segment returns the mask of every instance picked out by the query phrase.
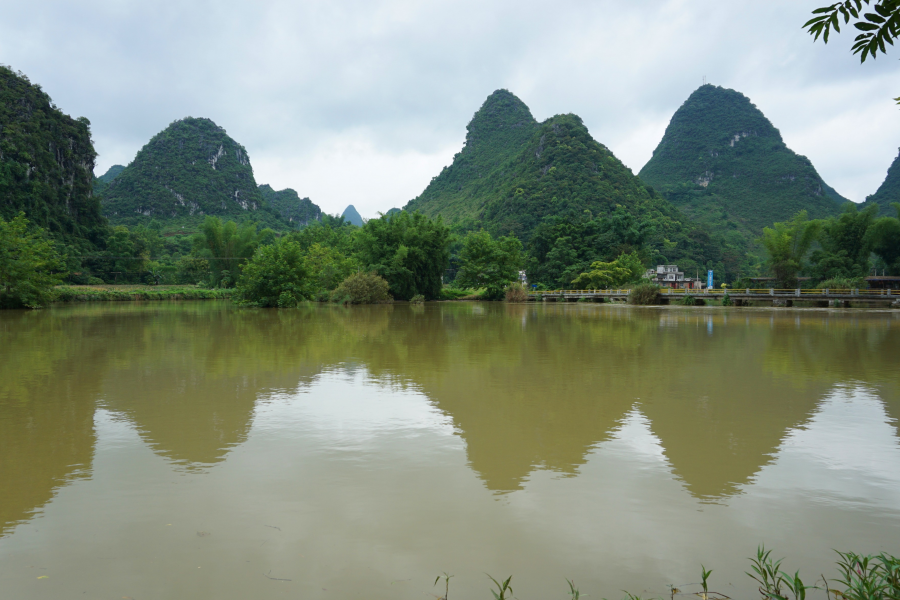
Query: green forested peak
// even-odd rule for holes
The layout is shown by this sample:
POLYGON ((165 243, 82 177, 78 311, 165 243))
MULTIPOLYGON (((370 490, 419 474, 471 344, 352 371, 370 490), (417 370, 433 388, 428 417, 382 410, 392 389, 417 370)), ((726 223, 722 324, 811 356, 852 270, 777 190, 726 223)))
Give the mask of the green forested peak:
POLYGON ((490 94, 467 126, 466 144, 464 150, 469 151, 492 148, 498 144, 527 139, 531 131, 537 124, 528 107, 517 97, 506 89, 500 89, 490 94))
POLYGON ((694 91, 674 114, 662 140, 654 153, 654 157, 659 153, 663 154, 681 149, 685 146, 702 151, 724 146, 733 147, 743 139, 750 136, 771 138, 783 144, 780 133, 757 107, 748 98, 738 91, 709 84, 705 84, 694 91))
POLYGON ((208 214, 242 221, 248 218, 275 227, 283 227, 284 221, 269 206, 256 184, 246 149, 230 137, 223 128, 207 118, 186 117, 175 121, 149 141, 123 171, 111 181, 103 192, 103 210, 114 223, 133 224, 154 219, 187 224, 199 224, 208 214))
POLYGON ((711 85, 703 85, 692 93, 675 113, 652 157, 639 173, 641 179, 661 192, 695 222, 716 230, 733 230, 749 241, 758 238, 763 228, 779 221, 785 221, 801 210, 806 210, 811 217, 822 218, 836 214, 846 200, 824 182, 808 158, 794 152, 786 146, 779 131, 747 97, 737 91, 711 85))
POLYGON ((891 203, 900 202, 900 155, 899 153, 888 169, 887 174, 885 179, 876 192, 866 198, 866 203, 874 203, 879 205, 879 210, 882 215, 889 216, 895 216, 895 211, 891 203))

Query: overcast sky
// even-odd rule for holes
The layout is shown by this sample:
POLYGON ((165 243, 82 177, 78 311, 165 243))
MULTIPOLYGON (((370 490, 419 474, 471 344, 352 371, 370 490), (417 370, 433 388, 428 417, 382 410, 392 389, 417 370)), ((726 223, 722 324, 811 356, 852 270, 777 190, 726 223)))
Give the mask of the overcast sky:
POLYGON ((826 45, 815 42, 800 28, 812 10, 827 0, 537 1, 298 1, 84 0, 78 1, 0 0, 0 60, 44 87, 64 113, 90 118, 98 157, 97 175, 113 164, 127 164, 152 135, 184 116, 210 117, 248 150, 258 183, 293 188, 333 214, 353 203, 365 218, 402 205, 418 194, 463 145, 466 124, 488 94, 499 87, 509 89, 525 102, 539 121, 559 113, 578 113, 594 136, 636 173, 650 157, 673 113, 703 80, 743 92, 768 116, 794 151, 808 156, 825 180, 848 198, 859 202, 878 188, 900 145, 900 110, 890 99, 900 95, 900 49, 862 65, 849 51, 853 35, 849 30, 826 45))

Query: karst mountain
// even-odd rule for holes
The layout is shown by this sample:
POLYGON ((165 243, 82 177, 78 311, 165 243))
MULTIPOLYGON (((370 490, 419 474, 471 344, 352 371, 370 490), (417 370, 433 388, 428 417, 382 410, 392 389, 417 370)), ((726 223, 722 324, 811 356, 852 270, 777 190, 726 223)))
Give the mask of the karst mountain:
POLYGON ((256 183, 247 150, 210 119, 188 117, 174 122, 151 139, 138 153, 130 164, 113 177, 102 176, 108 179, 102 190, 103 211, 113 224, 135 225, 155 220, 165 223, 194 226, 208 215, 239 221, 252 220, 277 229, 293 228, 300 222, 304 224, 319 215, 318 206, 305 202, 292 190, 276 192, 269 187, 262 189, 256 183))
POLYGON ((556 115, 539 124, 521 100, 507 90, 497 90, 488 97, 469 123, 464 147, 419 196, 408 203, 405 210, 418 210, 430 216, 442 215, 446 221, 468 227, 483 227, 497 234, 514 234, 527 241, 534 228, 546 217, 555 216, 607 215, 620 206, 635 214, 657 213, 670 216, 677 213, 665 200, 650 190, 602 144, 593 139, 580 118, 572 114, 556 115))
POLYGON ((655 188, 694 221, 722 231, 739 230, 749 237, 758 237, 763 227, 792 218, 799 211, 806 210, 810 218, 821 218, 838 214, 846 200, 825 183, 809 160, 786 146, 779 131, 747 97, 737 91, 707 84, 695 90, 675 113, 652 157, 638 174, 642 180, 655 188))
POLYGON ((101 242, 107 226, 92 190, 93 171, 96 154, 91 141, 90 122, 84 117, 74 119, 57 108, 48 94, 22 74, 0 65, 0 218, 11 219, 21 212, 34 224, 44 228, 73 247, 88 250, 101 242))

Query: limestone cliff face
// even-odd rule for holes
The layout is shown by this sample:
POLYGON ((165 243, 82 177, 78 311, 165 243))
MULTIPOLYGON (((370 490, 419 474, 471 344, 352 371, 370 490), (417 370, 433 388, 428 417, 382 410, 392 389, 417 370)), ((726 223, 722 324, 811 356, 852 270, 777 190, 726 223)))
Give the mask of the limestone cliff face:
POLYGON ((106 225, 100 211, 99 202, 93 196, 91 185, 96 154, 92 145, 89 121, 85 118, 74 119, 59 110, 39 85, 31 83, 25 75, 0 66, 0 216, 8 219, 21 212, 31 221, 73 245, 93 244, 101 239, 106 225))
POLYGON ((133 162, 106 185, 103 200, 103 211, 113 223, 133 225, 150 219, 195 223, 210 215, 233 219, 251 219, 276 226, 282 220, 271 210, 257 186, 246 148, 227 135, 226 131, 209 119, 189 117, 175 122, 151 139, 137 154, 133 162))

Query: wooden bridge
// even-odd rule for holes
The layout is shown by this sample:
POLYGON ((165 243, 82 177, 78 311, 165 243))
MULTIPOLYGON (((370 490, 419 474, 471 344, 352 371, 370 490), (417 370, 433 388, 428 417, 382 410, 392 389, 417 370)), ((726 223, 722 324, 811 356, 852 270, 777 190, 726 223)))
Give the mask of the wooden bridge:
MULTIPOLYGON (((737 307, 751 300, 760 301, 771 301, 773 305, 792 306, 794 301, 825 303, 832 306, 849 306, 850 302, 900 302, 900 290, 883 289, 773 289, 703 289, 660 288, 660 303, 667 304, 690 296, 697 300, 720 300, 727 294, 737 307)), ((529 292, 529 299, 547 301, 576 301, 581 299, 593 301, 627 301, 631 289, 611 289, 609 290, 558 290, 529 292)))

